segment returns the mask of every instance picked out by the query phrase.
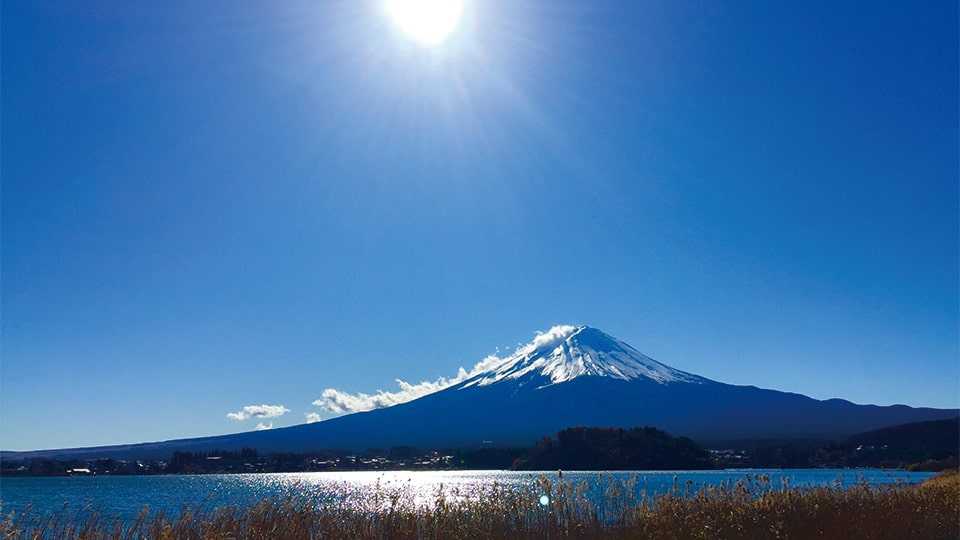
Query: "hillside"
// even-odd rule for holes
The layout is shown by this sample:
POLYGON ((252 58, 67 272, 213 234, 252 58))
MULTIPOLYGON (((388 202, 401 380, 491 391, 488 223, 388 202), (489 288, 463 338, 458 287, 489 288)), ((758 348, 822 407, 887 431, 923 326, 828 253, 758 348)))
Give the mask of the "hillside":
POLYGON ((650 427, 626 429, 577 427, 560 431, 555 438, 545 437, 524 457, 515 461, 514 468, 532 470, 683 470, 713 468, 713 463, 708 452, 689 439, 681 437, 674 437, 663 431, 650 427))

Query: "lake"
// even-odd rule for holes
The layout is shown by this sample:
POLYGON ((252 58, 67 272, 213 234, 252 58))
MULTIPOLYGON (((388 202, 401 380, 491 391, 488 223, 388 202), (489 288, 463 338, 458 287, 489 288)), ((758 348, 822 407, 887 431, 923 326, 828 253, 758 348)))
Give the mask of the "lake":
MULTIPOLYGON (((446 497, 477 497, 494 486, 527 491, 539 500, 542 495, 538 480, 542 475, 554 482, 559 478, 557 472, 503 471, 364 471, 352 472, 278 473, 223 475, 103 476, 79 477, 8 477, 0 479, 0 498, 3 514, 28 508, 42 514, 65 509, 69 513, 96 509, 107 516, 128 519, 137 515, 144 507, 176 516, 184 507, 204 511, 227 505, 248 505, 264 498, 307 497, 320 503, 333 501, 349 504, 368 503, 373 492, 403 491, 413 504, 431 504, 441 489, 446 497)), ((778 488, 786 481, 790 487, 849 486, 861 481, 874 485, 897 483, 918 483, 934 475, 930 473, 872 469, 772 469, 768 470, 586 472, 565 472, 562 479, 576 483, 586 482, 589 492, 599 500, 611 484, 635 480, 634 488, 638 494, 655 495, 674 489, 693 491, 705 486, 717 486, 766 475, 772 487, 778 488)))

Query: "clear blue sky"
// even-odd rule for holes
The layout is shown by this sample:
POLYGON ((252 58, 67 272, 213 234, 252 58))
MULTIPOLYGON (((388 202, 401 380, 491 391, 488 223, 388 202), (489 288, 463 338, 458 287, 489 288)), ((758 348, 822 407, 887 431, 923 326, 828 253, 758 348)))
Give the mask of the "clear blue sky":
POLYGON ((958 407, 958 15, 956 2, 634 2, 474 1, 457 31, 441 46, 428 49, 402 36, 373 1, 243 1, 130 2, 4 2, 2 18, 2 365, 0 381, 0 448, 19 449, 127 442, 233 432, 254 427, 225 417, 247 404, 282 404, 291 411, 274 425, 301 423, 325 387, 368 392, 441 376, 558 323, 584 323, 603 329, 664 363, 714 379, 868 403, 958 407))

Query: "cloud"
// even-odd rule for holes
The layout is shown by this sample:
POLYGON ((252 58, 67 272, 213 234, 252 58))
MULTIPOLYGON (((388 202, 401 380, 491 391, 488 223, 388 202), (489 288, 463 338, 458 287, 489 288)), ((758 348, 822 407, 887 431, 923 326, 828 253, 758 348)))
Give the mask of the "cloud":
POLYGON ((578 327, 567 324, 559 324, 544 332, 538 332, 531 342, 524 346, 517 348, 517 354, 521 354, 551 347, 556 347, 562 341, 568 338, 572 333, 576 332, 578 327))
POLYGON ((282 405, 271 405, 263 404, 261 405, 250 405, 243 407, 240 411, 227 413, 227 417, 233 420, 242 421, 252 418, 275 418, 291 411, 282 405))
POLYGON ((306 423, 313 423, 321 421, 322 419, 320 414, 315 412, 309 412, 305 413, 306 423))
MULTIPOLYGON (((320 398, 314 401, 313 405, 335 414, 343 414, 366 411, 388 407, 413 400, 458 384, 478 374, 492 369, 503 363, 507 359, 494 355, 490 355, 477 362, 469 372, 461 367, 456 375, 450 378, 441 377, 433 381, 422 381, 417 384, 412 384, 400 379, 396 379, 399 390, 391 392, 379 390, 375 393, 349 393, 333 388, 324 389, 320 398)), ((544 334, 540 334, 535 340, 539 339, 544 334)))
POLYGON ((264 430, 268 430, 273 428, 273 424, 272 422, 268 423, 265 423, 261 422, 256 425, 255 429, 258 431, 264 430))

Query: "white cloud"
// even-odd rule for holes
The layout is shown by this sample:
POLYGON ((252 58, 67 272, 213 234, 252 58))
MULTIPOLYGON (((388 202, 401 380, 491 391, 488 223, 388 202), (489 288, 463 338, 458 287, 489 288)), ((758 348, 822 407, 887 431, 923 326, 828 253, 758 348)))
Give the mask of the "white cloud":
POLYGON ((315 423, 321 421, 322 419, 320 414, 315 412, 309 412, 305 413, 306 423, 315 423))
POLYGON ((250 405, 243 407, 240 411, 227 413, 227 417, 233 420, 242 421, 252 418, 275 418, 291 411, 282 405, 271 405, 263 404, 261 405, 250 405))
POLYGON ((423 381, 417 384, 412 384, 400 379, 396 379, 399 390, 391 392, 387 392, 380 390, 373 394, 344 392, 333 388, 328 388, 323 391, 320 398, 312 404, 335 414, 342 414, 366 411, 388 407, 413 400, 458 384, 482 372, 487 371, 502 363, 505 359, 494 355, 490 355, 476 363, 470 371, 459 368, 457 375, 451 378, 441 377, 433 381, 423 381))
POLYGON ((265 423, 261 422, 256 425, 255 429, 258 431, 264 430, 268 430, 273 428, 273 424, 272 422, 268 423, 265 423))
POLYGON ((518 348, 518 353, 530 352, 540 349, 555 346, 575 332, 578 328, 577 326, 567 325, 557 325, 544 332, 538 332, 532 342, 523 347, 518 348))

